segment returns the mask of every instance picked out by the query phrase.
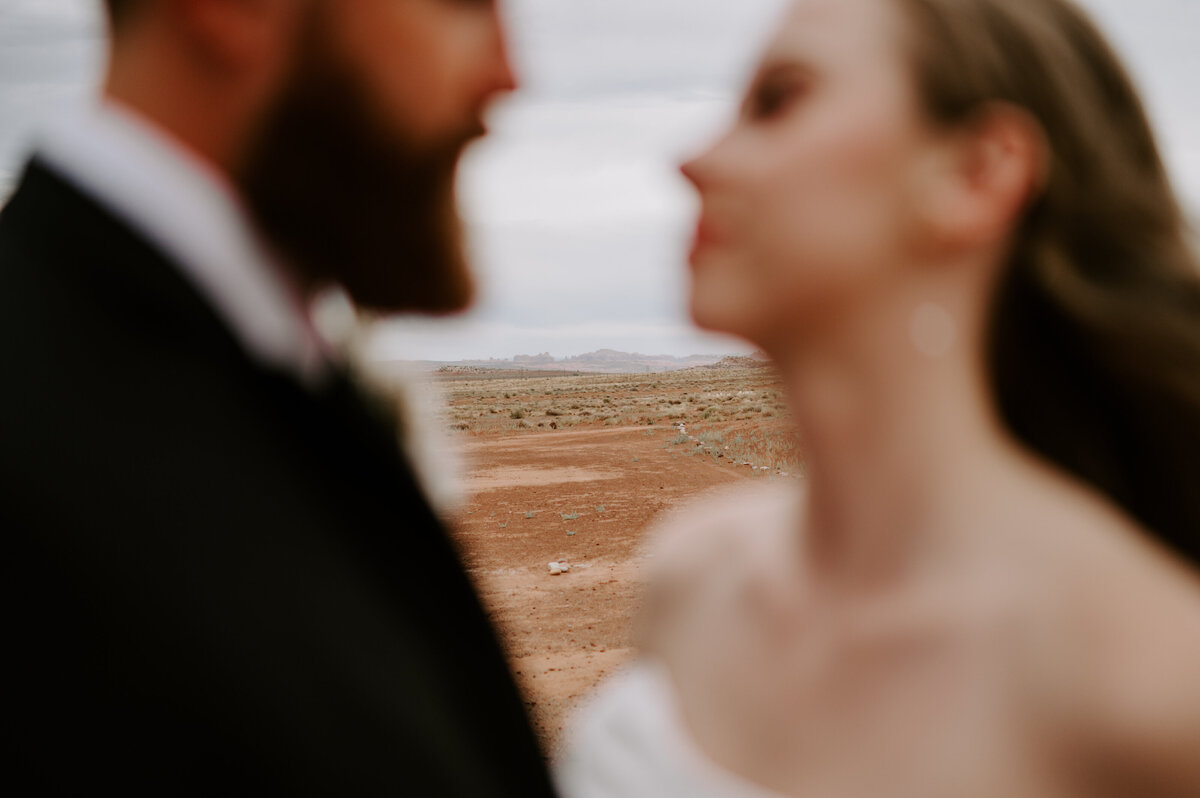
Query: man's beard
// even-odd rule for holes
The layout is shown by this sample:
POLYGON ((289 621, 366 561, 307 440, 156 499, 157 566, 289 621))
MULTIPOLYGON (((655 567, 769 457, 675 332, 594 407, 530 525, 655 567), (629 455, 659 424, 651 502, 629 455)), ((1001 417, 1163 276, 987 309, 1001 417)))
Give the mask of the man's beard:
POLYGON ((465 259, 455 191, 456 166, 465 144, 484 132, 479 122, 434 146, 418 147, 377 113, 362 79, 315 41, 265 121, 239 176, 240 187, 257 224, 307 291, 340 284, 360 307, 381 311, 443 313, 464 309, 472 300, 475 285, 465 259))

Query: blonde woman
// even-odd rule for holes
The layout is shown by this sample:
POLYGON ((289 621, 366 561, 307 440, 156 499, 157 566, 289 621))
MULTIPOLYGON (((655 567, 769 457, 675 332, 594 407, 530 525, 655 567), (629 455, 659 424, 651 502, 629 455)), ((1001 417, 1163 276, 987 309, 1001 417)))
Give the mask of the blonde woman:
POLYGON ((704 327, 742 335, 771 354, 785 377, 807 460, 804 484, 733 495, 681 513, 664 525, 644 622, 643 660, 603 688, 578 722, 558 772, 567 798, 786 796, 801 798, 1200 796, 1200 284, 1184 223, 1138 98, 1112 52, 1084 15, 1066 0, 797 0, 777 31, 732 128, 710 151, 683 168, 703 200, 693 257, 692 313, 704 327))

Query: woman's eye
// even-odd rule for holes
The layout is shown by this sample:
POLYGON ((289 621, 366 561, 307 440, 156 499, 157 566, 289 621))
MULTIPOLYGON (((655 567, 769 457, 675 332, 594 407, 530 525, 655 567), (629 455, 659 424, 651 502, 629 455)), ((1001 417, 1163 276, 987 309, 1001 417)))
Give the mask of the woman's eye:
POLYGON ((772 118, 783 112, 800 93, 802 87, 793 81, 780 81, 776 80, 762 84, 753 92, 747 105, 747 114, 751 119, 763 120, 772 118))

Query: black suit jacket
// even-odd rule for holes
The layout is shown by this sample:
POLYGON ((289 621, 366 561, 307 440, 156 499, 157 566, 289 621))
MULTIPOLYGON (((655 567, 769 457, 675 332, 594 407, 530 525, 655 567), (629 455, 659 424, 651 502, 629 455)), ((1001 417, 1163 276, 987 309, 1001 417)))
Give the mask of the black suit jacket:
POLYGON ((310 792, 428 796, 551 796, 544 762, 492 630, 447 538, 389 435, 342 380, 320 395, 255 363, 167 257, 52 170, 34 161, 0 218, 0 527, 5 545, 3 646, 9 669, 0 716, 10 739, 2 778, 36 785, 42 791, 110 786, 177 792, 310 792))

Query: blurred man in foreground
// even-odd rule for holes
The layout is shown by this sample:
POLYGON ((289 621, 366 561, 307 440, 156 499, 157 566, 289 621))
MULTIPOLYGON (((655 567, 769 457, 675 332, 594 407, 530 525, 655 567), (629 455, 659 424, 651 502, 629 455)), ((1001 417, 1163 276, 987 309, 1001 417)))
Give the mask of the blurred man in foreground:
POLYGON ((362 402, 314 332, 304 308, 313 292, 339 284, 362 306, 389 311, 449 312, 469 303, 472 284, 460 252, 453 192, 455 165, 464 146, 481 133, 485 105, 514 87, 495 4, 484 0, 108 0, 114 44, 102 102, 46 137, 0 219, 0 519, 6 538, 6 658, 15 668, 4 697, 11 778, 50 791, 107 785, 166 793, 268 790, 435 796, 550 796, 540 752, 492 631, 448 541, 394 444, 393 431, 362 402))

